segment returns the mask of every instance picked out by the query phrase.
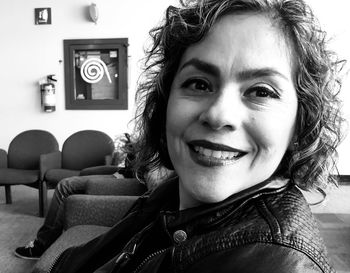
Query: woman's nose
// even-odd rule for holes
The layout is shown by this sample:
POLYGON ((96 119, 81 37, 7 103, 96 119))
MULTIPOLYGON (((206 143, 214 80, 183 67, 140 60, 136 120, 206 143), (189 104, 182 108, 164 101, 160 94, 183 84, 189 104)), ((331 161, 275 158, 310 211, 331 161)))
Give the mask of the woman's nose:
POLYGON ((205 107, 200 115, 199 119, 201 124, 212 129, 217 130, 225 129, 228 130, 235 130, 240 127, 244 119, 244 115, 246 115, 246 110, 239 91, 232 87, 226 87, 209 99, 209 103, 205 107))

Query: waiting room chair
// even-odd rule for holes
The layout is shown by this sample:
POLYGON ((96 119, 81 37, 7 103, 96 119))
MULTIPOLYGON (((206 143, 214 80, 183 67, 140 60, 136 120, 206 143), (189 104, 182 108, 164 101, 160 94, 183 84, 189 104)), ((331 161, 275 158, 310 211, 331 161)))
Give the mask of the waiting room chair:
POLYGON ((103 132, 95 130, 83 130, 75 133, 68 137, 64 142, 62 147, 62 151, 57 151, 43 156, 41 170, 44 174, 43 182, 44 214, 45 214, 47 206, 47 189, 54 189, 60 180, 68 177, 80 175, 80 173, 83 169, 96 166, 106 165, 112 156, 114 149, 114 142, 108 135, 103 132))
POLYGON ((65 200, 64 209, 64 232, 56 242, 46 251, 35 265, 32 273, 41 273, 48 272, 50 267, 60 253, 64 251, 66 248, 84 243, 106 232, 123 217, 140 195, 142 195, 147 189, 145 185, 140 183, 137 179, 117 179, 111 175, 90 175, 87 184, 86 194, 82 195, 71 195, 65 200))
POLYGON ((11 141, 7 153, 4 149, 0 149, 0 185, 5 187, 6 204, 12 204, 11 185, 18 185, 22 184, 39 189, 39 216, 43 208, 43 191, 42 182, 43 174, 40 170, 40 161, 43 154, 54 152, 59 150, 59 146, 55 137, 49 132, 42 130, 28 130, 19 134, 11 141))

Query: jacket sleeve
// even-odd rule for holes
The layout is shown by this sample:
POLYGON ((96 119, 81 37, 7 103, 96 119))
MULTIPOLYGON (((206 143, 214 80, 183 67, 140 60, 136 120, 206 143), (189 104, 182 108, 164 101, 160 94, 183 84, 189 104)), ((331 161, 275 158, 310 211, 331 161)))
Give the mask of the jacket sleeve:
MULTIPOLYGON (((256 243, 234 248, 214 253, 200 259, 191 266, 184 272, 193 273, 212 273, 214 268, 216 273, 231 273, 235 272, 246 273, 286 273, 306 273, 335 272, 325 265, 319 264, 319 261, 317 261, 306 254, 290 247, 272 244, 256 243)), ((318 257, 315 253, 314 257, 318 257)))

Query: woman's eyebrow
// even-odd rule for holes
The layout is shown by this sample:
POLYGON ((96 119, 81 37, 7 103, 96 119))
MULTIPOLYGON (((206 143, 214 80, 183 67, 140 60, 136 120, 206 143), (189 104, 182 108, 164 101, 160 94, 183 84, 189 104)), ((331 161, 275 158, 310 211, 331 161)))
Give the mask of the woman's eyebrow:
POLYGON ((180 67, 179 71, 183 70, 185 67, 192 66, 201 71, 212 75, 217 77, 220 76, 220 71, 218 67, 214 65, 201 60, 197 58, 192 58, 186 62, 180 67))
MULTIPOLYGON (((236 76, 238 81, 243 81, 250 80, 255 78, 268 77, 277 76, 283 78, 283 79, 289 81, 288 77, 283 74, 275 69, 270 67, 265 67, 261 68, 258 68, 246 69, 238 72, 236 76)), ((220 75, 220 69, 215 65, 201 60, 197 58, 192 58, 186 62, 180 67, 180 71, 189 66, 192 66, 199 70, 212 75, 215 76, 219 77, 220 75)))
POLYGON ((283 79, 288 81, 289 80, 288 77, 276 70, 272 68, 267 67, 265 68, 248 69, 238 72, 237 75, 237 79, 241 81, 249 80, 251 79, 264 77, 268 77, 277 76, 283 78, 283 79))

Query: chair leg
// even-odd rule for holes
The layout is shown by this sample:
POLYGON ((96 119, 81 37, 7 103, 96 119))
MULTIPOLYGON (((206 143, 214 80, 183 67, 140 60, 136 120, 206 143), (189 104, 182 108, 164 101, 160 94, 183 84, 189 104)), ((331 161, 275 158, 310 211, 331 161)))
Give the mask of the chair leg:
POLYGON ((11 186, 9 185, 5 185, 5 192, 6 204, 12 204, 12 199, 11 190, 11 186))
POLYGON ((39 184, 39 217, 43 217, 46 215, 47 205, 47 188, 46 181, 40 181, 39 184))

